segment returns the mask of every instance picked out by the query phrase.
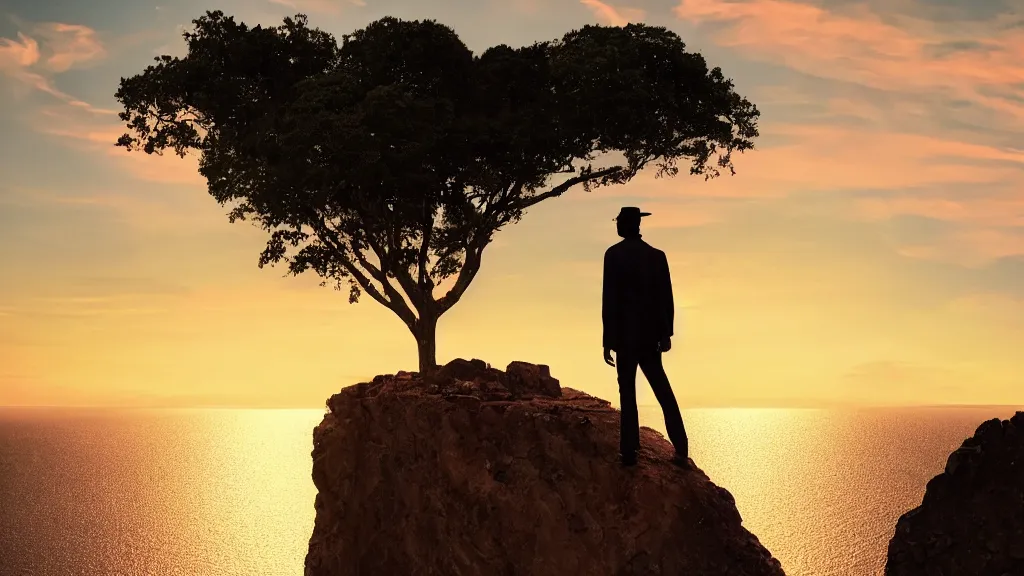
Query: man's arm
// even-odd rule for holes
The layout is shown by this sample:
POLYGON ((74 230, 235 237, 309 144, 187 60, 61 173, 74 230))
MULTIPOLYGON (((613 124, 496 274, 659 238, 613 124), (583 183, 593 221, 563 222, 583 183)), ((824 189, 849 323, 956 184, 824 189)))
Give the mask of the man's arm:
POLYGON ((615 324, 616 318, 616 293, 617 289, 616 276, 612 259, 610 252, 606 251, 604 258, 603 278, 602 287, 602 300, 603 346, 606 349, 615 349, 614 336, 617 332, 615 324))
POLYGON ((661 316, 662 320, 661 331, 661 338, 671 338, 674 334, 674 303, 672 286, 669 267, 666 254, 660 251, 659 258, 659 266, 661 274, 659 301, 661 305, 661 316))

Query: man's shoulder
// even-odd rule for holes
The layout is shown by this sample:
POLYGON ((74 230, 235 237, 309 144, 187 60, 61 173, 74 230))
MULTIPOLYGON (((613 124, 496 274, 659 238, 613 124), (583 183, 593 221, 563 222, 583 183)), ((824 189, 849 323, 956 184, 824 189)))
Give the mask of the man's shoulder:
POLYGON ((605 256, 611 256, 622 253, 627 247, 624 239, 621 241, 616 243, 607 248, 605 252, 605 256))
POLYGON ((663 256, 666 254, 661 250, 652 246, 643 240, 631 241, 625 239, 607 248, 605 252, 605 256, 629 255, 639 255, 644 253, 656 256, 663 256))
POLYGON ((665 253, 661 250, 653 246, 644 240, 641 239, 637 244, 637 249, 648 253, 657 256, 663 256, 665 253))

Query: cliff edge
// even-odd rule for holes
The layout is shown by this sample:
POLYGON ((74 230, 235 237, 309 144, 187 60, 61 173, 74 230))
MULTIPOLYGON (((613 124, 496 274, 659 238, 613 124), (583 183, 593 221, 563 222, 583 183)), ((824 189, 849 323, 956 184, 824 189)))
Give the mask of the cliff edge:
POLYGON ((618 462, 619 413, 608 402, 559 385, 545 367, 515 361, 503 372, 478 361, 454 360, 428 379, 404 371, 345 388, 330 398, 326 416, 314 430, 313 479, 317 488, 315 524, 305 563, 306 576, 373 575, 532 575, 539 576, 602 575, 783 576, 779 562, 744 528, 732 496, 697 469, 687 470, 671 465, 672 447, 659 433, 644 427, 639 465, 624 470, 618 462))
POLYGON ((995 419, 984 422, 948 459, 944 472, 929 481, 921 505, 903 515, 899 520, 889 545, 885 576, 1024 576, 1024 412, 1017 412, 1010 420, 995 419))

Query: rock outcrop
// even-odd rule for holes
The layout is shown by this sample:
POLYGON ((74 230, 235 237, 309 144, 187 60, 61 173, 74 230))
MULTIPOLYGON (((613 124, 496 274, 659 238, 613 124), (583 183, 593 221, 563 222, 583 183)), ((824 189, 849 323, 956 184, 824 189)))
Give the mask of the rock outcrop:
POLYGON ((1010 420, 995 419, 985 422, 949 458, 944 472, 929 481, 921 506, 906 513, 899 520, 889 545, 885 576, 1024 576, 1024 412, 1017 412, 1010 420))
POLYGON ((407 371, 345 388, 328 400, 328 412, 314 431, 313 479, 317 488, 315 524, 305 563, 306 576, 378 575, 531 576, 605 575, 772 576, 784 574, 778 561, 744 528, 732 496, 696 468, 687 470, 671 465, 672 446, 656 432, 644 427, 639 465, 624 470, 617 461, 619 413, 605 401, 559 385, 544 366, 513 362, 504 373, 479 361, 454 360, 427 380, 407 371))

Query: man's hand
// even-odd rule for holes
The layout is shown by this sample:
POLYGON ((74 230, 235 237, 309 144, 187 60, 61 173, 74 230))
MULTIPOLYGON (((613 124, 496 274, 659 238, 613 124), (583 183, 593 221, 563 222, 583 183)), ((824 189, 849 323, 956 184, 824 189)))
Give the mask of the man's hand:
POLYGON ((671 348, 671 337, 666 337, 661 340, 658 345, 659 351, 663 353, 668 352, 671 348))
POLYGON ((608 348, 604 348, 604 362, 610 366, 615 367, 615 364, 611 352, 613 351, 608 348))

